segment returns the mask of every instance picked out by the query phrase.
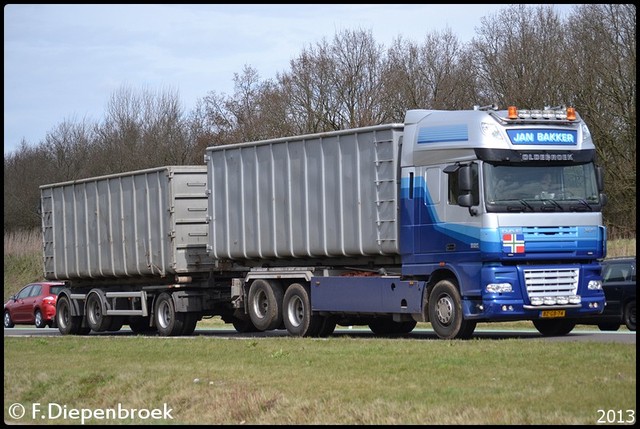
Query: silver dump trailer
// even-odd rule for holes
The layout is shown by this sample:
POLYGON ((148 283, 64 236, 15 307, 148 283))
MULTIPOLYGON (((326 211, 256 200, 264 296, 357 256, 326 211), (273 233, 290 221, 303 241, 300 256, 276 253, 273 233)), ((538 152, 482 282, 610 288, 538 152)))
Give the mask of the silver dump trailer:
POLYGON ((356 265, 358 258, 370 260, 377 257, 390 259, 398 254, 398 168, 399 141, 403 128, 403 124, 389 124, 349 130, 212 147, 207 148, 205 158, 211 195, 208 201, 211 220, 209 224, 210 252, 214 259, 255 260, 262 264, 266 260, 283 263, 287 260, 314 260, 320 263, 336 263, 341 257, 345 264, 356 265))
POLYGON ((127 323, 134 330, 143 332, 156 326, 162 334, 175 335, 192 331, 199 318, 208 311, 212 314, 217 302, 229 302, 229 287, 218 288, 210 273, 216 263, 208 256, 206 166, 168 166, 40 186, 45 279, 67 280, 68 286, 58 297, 59 327, 63 333, 116 330, 127 323), (156 312, 160 320, 153 321, 150 316, 156 312))
POLYGON ((44 272, 47 279, 83 281, 103 281, 138 278, 154 281, 186 273, 208 271, 211 264, 206 254, 207 236, 207 209, 206 170, 204 166, 170 166, 41 186, 42 227, 44 250, 44 272))

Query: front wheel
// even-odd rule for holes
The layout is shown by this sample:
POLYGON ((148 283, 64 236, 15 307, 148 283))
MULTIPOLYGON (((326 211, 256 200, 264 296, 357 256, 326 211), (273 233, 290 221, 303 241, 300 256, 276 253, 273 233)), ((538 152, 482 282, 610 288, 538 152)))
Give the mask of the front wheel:
POLYGON ((564 319, 554 320, 539 319, 537 320, 532 320, 535 327, 542 335, 547 336, 562 336, 567 334, 572 331, 576 324, 573 320, 568 320, 564 319))
POLYGON ((636 331, 636 301, 634 300, 627 303, 624 308, 623 315, 623 319, 625 324, 630 331, 636 331))
POLYGON ((4 327, 7 328, 13 328, 15 325, 12 320, 9 311, 5 311, 4 316, 4 327))
POLYGON ((436 334, 439 338, 446 339, 467 339, 471 337, 476 327, 476 322, 463 319, 462 302, 460 294, 455 284, 448 280, 442 280, 438 282, 430 293, 428 305, 429 309, 429 319, 436 334))

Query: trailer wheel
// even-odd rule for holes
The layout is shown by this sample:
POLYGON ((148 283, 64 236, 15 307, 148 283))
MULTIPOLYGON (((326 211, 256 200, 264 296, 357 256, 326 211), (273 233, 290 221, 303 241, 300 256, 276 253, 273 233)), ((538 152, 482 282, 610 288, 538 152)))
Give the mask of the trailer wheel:
POLYGON ((182 334, 184 326, 185 317, 185 313, 176 312, 171 295, 165 292, 159 295, 156 301, 155 310, 155 314, 156 326, 160 335, 167 336, 177 336, 182 334))
POLYGON ((439 338, 446 339, 467 339, 471 337, 475 329, 476 325, 475 321, 464 320, 462 309, 462 300, 456 286, 449 280, 441 280, 435 286, 431 292, 428 303, 429 311, 429 319, 435 332, 439 338))
POLYGON ((102 293, 98 290, 90 291, 86 299, 86 317, 88 326, 93 330, 97 332, 102 332, 108 330, 112 323, 112 317, 105 314, 104 315, 102 293))
POLYGON ((623 316, 624 322, 627 327, 630 331, 636 331, 636 299, 627 303, 624 308, 623 316))
POLYGON ((283 299, 283 293, 281 285, 275 282, 258 279, 253 282, 250 287, 248 296, 249 306, 249 314, 252 322, 258 330, 263 331, 277 329, 282 323, 283 319, 281 310, 283 299))
POLYGON ((532 320, 535 327, 542 335, 547 336, 562 336, 567 334, 572 331, 576 324, 575 321, 568 319, 556 319, 556 320, 539 319, 537 320, 532 320))
POLYGON ((82 332, 82 316, 72 316, 70 299, 66 295, 58 296, 56 308, 56 322, 58 329, 62 335, 70 335, 87 334, 88 332, 82 332))
POLYGON ((284 295, 283 304, 283 314, 284 324, 288 332, 292 335, 303 337, 318 336, 323 323, 323 316, 314 315, 311 308, 309 286, 298 283, 293 283, 287 289, 284 295))

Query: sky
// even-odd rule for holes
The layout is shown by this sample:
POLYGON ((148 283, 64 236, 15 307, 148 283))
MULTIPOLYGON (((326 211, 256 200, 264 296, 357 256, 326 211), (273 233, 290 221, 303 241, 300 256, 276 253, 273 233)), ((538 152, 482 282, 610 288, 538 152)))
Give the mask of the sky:
MULTIPOLYGON (((376 43, 389 47, 399 37, 417 43, 423 42, 427 34, 450 29, 463 43, 471 40, 483 17, 491 17, 508 4, 370 4, 366 5, 344 4, 212 4, 208 5, 136 4, 132 5, 116 4, 9 4, 4 6, 4 154, 12 153, 23 140, 35 147, 62 122, 101 122, 110 99, 119 89, 128 88, 138 94, 147 90, 155 94, 167 91, 177 94, 185 112, 192 110, 197 101, 212 92, 233 95, 233 74, 241 74, 245 65, 257 70, 261 80, 275 78, 277 72, 289 71, 289 63, 305 49, 346 30, 370 30, 376 43)), ((556 6, 561 13, 569 12, 568 6, 556 6)))

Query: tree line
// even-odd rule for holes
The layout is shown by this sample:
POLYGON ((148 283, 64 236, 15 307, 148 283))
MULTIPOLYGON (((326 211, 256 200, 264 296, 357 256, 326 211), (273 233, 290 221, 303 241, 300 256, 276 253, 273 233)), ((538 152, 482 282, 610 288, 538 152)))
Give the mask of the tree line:
POLYGON ((463 44, 450 30, 427 32, 420 43, 398 37, 387 47, 376 42, 370 30, 345 30, 302 48, 300 53, 289 61, 289 68, 266 80, 250 64, 234 75, 234 93, 205 92, 191 111, 184 110, 177 91, 169 89, 154 90, 122 87, 112 94, 101 121, 64 120, 49 131, 37 145, 23 140, 17 150, 4 156, 4 231, 40 228, 39 185, 168 165, 202 165, 206 147, 218 145, 403 121, 407 109, 470 109, 474 105, 496 104, 502 108, 511 105, 533 108, 561 105, 574 106, 588 125, 597 147, 598 163, 605 168, 605 191, 609 199, 603 214, 611 239, 636 237, 636 7, 632 4, 576 5, 567 16, 560 16, 551 5, 515 4, 483 18, 472 40, 463 44))

